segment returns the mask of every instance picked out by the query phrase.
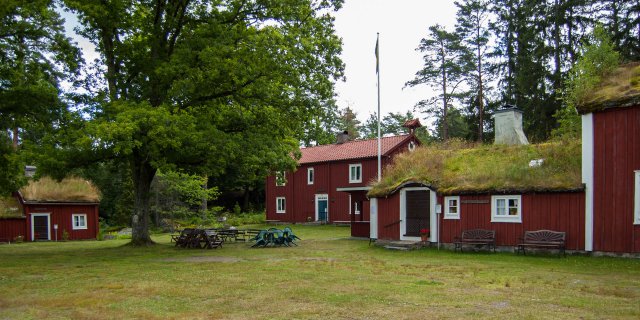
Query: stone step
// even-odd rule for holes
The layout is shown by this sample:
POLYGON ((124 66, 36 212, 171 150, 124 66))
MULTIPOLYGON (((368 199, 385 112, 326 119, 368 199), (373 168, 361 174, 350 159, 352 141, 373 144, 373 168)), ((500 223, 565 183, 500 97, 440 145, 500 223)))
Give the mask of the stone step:
POLYGON ((386 249, 392 250, 396 250, 407 251, 413 249, 411 248, 402 246, 394 246, 388 245, 383 247, 386 249))

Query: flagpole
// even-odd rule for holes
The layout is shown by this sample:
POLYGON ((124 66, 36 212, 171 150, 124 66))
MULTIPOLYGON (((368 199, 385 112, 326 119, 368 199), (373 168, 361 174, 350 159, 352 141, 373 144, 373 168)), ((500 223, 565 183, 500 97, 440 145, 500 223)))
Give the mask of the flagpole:
POLYGON ((378 182, 381 181, 381 130, 380 121, 381 117, 380 106, 380 83, 379 60, 379 33, 377 33, 376 48, 376 63, 377 83, 378 105, 377 113, 378 115, 378 126, 377 130, 378 136, 378 155, 377 153, 378 159, 378 174, 377 179, 378 177, 378 182))

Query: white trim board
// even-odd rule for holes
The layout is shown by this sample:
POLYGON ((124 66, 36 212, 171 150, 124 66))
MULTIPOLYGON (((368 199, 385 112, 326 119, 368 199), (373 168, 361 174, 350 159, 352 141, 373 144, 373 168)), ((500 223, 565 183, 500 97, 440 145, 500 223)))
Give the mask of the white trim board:
POLYGON ((582 131, 582 181, 585 185, 585 251, 593 251, 594 213, 593 207, 594 197, 594 132, 593 113, 581 115, 582 131))

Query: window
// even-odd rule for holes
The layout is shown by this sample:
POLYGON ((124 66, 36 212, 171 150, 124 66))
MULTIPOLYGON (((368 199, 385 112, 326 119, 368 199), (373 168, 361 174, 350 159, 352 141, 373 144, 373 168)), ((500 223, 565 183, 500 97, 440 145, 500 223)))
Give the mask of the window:
POLYGON ((508 196, 492 196, 492 215, 491 222, 505 222, 520 223, 522 222, 521 211, 521 195, 510 195, 508 196))
POLYGON ((308 178, 307 181, 308 184, 311 185, 314 183, 314 168, 308 168, 307 173, 308 173, 307 178, 308 178))
POLYGON ((460 219, 460 197, 458 196, 450 196, 444 198, 445 206, 444 219, 460 219))
POLYGON ((276 213, 285 213, 286 205, 286 201, 285 197, 277 197, 276 200, 276 213))
POLYGON ((640 170, 636 170, 638 171, 635 171, 635 194, 634 219, 634 224, 636 224, 640 225, 640 170))
POLYGON ((349 183, 361 183, 362 181, 362 169, 361 164, 350 164, 349 167, 349 183))
POLYGON ((72 229, 75 230, 87 229, 87 215, 85 214, 72 214, 72 229))
POLYGON ((277 171, 275 176, 276 186, 285 186, 286 182, 286 175, 285 171, 277 171))

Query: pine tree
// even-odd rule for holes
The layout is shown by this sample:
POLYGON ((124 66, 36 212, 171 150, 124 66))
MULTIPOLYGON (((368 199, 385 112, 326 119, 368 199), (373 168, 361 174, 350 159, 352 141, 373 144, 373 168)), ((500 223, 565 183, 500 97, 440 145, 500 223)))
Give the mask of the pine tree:
POLYGON ((417 106, 423 109, 426 113, 438 117, 442 124, 438 136, 443 140, 447 140, 449 136, 448 114, 451 107, 452 100, 456 97, 458 87, 462 81, 463 69, 460 60, 461 51, 460 40, 456 33, 450 32, 446 30, 440 25, 429 26, 429 32, 427 37, 422 39, 419 46, 416 50, 423 53, 424 68, 417 72, 414 79, 406 83, 407 86, 416 86, 422 84, 427 84, 439 92, 438 96, 420 101, 417 106))

